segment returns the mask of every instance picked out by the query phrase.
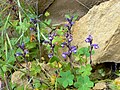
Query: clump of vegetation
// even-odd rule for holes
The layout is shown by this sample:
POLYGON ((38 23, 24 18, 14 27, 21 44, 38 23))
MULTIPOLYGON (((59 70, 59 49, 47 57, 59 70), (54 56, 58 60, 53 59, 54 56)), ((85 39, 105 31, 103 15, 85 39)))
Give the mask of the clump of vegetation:
POLYGON ((72 46, 72 42, 73 38, 71 29, 74 24, 77 17, 76 16, 72 16, 66 15, 66 19, 69 23, 64 26, 59 27, 51 24, 51 20, 50 19, 46 19, 42 20, 40 16, 46 17, 50 15, 47 11, 44 15, 37 15, 35 10, 32 6, 30 7, 26 7, 25 5, 25 1, 13 0, 4 0, 0 5, 2 10, 0 12, 0 49, 0 80, 4 83, 5 83, 3 88, 9 90, 41 90, 45 90, 49 89, 51 90, 68 89, 89 90, 94 86, 94 82, 90 80, 90 78, 92 67, 91 68, 92 61, 92 57, 91 57, 94 53, 93 47, 95 49, 99 48, 98 44, 94 44, 92 43, 93 39, 92 35, 90 35, 84 40, 91 45, 87 46, 89 47, 84 47, 78 48, 77 46, 73 45, 72 46), (20 77, 22 81, 22 83, 14 82, 14 80, 12 80, 12 77, 16 71, 20 71, 20 77))

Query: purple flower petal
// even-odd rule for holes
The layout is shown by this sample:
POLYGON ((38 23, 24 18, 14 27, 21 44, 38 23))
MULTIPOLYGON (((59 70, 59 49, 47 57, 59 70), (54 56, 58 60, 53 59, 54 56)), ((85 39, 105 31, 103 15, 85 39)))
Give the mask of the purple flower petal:
POLYGON ((62 52, 62 57, 65 58, 67 57, 68 53, 69 52, 64 52, 63 54, 62 52))
POLYGON ((93 39, 93 38, 90 34, 86 39, 85 41, 88 43, 91 43, 93 39))
POLYGON ((32 27, 31 26, 30 31, 34 31, 34 28, 32 27))
POLYGON ((51 36, 49 36, 49 40, 52 41, 53 39, 53 37, 51 36))
POLYGON ((67 39, 69 36, 68 31, 65 35, 67 39))
POLYGON ((38 23, 37 22, 37 20, 33 18, 31 18, 30 21, 31 22, 34 24, 38 23))
POLYGON ((50 42, 45 40, 44 43, 46 44, 50 42))
POLYGON ((64 48, 66 44, 66 42, 64 42, 61 44, 62 48, 64 48))
POLYGON ((72 26, 74 23, 75 22, 71 22, 70 25, 72 26))
POLYGON ((71 42, 73 39, 71 36, 68 40, 68 42, 71 42))
POLYGON ((29 53, 30 52, 26 49, 25 48, 24 53, 25 55, 29 53))
POLYGON ((18 52, 18 53, 15 54, 16 57, 24 55, 23 54, 18 52))
POLYGON ((53 53, 51 53, 47 55, 49 56, 47 57, 52 58, 53 57, 53 53))
POLYGON ((22 49, 23 51, 25 48, 25 44, 24 43, 20 44, 22 45, 18 44, 18 47, 22 49))
POLYGON ((75 53, 77 52, 77 47, 75 46, 71 46, 71 51, 75 53))
POLYGON ((99 47, 98 44, 94 44, 90 45, 92 46, 96 49, 100 48, 99 47))

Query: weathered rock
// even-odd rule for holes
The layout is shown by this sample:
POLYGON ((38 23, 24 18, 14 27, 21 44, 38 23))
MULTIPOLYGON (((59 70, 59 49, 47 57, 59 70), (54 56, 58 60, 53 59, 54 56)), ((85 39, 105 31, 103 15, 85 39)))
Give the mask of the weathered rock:
POLYGON ((98 84, 97 82, 93 88, 93 90, 106 90, 107 87, 105 82, 98 82, 98 84))
POLYGON ((95 5, 97 5, 101 3, 102 2, 107 1, 109 0, 39 0, 39 6, 38 4, 39 8, 38 6, 39 12, 39 14, 42 13, 46 11, 50 12, 50 14, 49 18, 52 19, 53 24, 54 23, 60 23, 65 21, 65 15, 67 14, 74 15, 72 14, 76 14, 80 17, 79 18, 86 14, 90 8, 91 8, 95 5))
POLYGON ((80 47, 86 46, 90 45, 86 43, 85 40, 88 35, 91 34, 93 37, 94 38, 93 43, 98 43, 100 48, 94 51, 96 52, 95 55, 92 56, 92 59, 94 64, 98 63, 109 62, 113 62, 120 63, 120 30, 120 0, 111 0, 106 2, 100 4, 99 6, 95 6, 91 9, 90 9, 88 13, 77 22, 76 23, 73 28, 73 38, 74 38, 73 42, 74 44, 79 46, 80 47))
POLYGON ((24 73, 20 71, 15 71, 12 75, 11 80, 12 84, 17 84, 18 86, 22 86, 23 84, 24 88, 29 88, 29 90, 32 90, 32 88, 27 79, 28 78, 23 77, 24 75, 24 73))
POLYGON ((45 12, 52 4, 55 0, 38 0, 38 5, 39 13, 41 14, 45 12))
POLYGON ((119 77, 115 79, 114 82, 115 85, 120 86, 120 77, 119 77))

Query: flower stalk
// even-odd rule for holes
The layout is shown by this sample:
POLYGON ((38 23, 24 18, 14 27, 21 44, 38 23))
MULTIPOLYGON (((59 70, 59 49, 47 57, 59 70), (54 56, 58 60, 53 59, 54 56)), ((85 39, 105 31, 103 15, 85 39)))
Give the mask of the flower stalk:
POLYGON ((85 40, 85 42, 90 44, 90 51, 89 49, 90 57, 90 64, 92 64, 92 52, 93 48, 96 49, 100 48, 99 47, 98 44, 93 44, 93 38, 90 34, 85 40))

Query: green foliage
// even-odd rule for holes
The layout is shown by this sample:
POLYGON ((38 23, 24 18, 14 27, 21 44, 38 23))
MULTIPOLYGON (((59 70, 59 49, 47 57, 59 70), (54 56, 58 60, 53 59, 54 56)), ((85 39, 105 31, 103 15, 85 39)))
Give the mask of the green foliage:
POLYGON ((83 76, 78 76, 77 78, 77 82, 74 83, 74 85, 77 89, 78 87, 78 90, 90 90, 91 87, 93 87, 94 83, 90 81, 89 77, 88 76, 82 77, 83 76))
POLYGON ((22 21, 24 22, 19 22, 19 26, 16 26, 16 31, 18 31, 18 33, 25 32, 29 29, 30 25, 30 24, 26 18, 22 21))
POLYGON ((82 67, 75 72, 82 75, 80 76, 86 77, 84 76, 89 76, 91 73, 92 68, 90 64, 85 65, 87 66, 80 66, 82 67))
POLYGON ((99 69, 98 72, 100 75, 104 77, 105 76, 105 72, 104 69, 99 69))
POLYGON ((33 62, 32 63, 30 70, 30 74, 33 76, 37 76, 37 74, 40 74, 41 70, 41 68, 39 64, 38 65, 35 61, 33 62))
POLYGON ((49 12, 45 12, 45 15, 46 17, 50 15, 50 13, 49 12))
POLYGON ((61 78, 59 78, 57 79, 60 84, 65 88, 68 86, 74 85, 73 84, 74 76, 71 72, 70 70, 69 70, 65 72, 61 71, 60 74, 61 78))
MULTIPOLYGON (((89 49, 90 51, 89 47, 83 47, 77 50, 77 55, 81 55, 83 56, 86 55, 84 56, 89 57, 90 56, 89 49)), ((92 51, 92 55, 96 52, 92 51)))
POLYGON ((52 63, 56 61, 57 62, 61 61, 60 60, 57 56, 53 56, 50 60, 50 63, 52 63))

